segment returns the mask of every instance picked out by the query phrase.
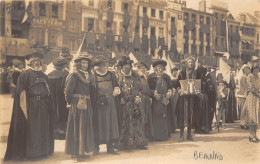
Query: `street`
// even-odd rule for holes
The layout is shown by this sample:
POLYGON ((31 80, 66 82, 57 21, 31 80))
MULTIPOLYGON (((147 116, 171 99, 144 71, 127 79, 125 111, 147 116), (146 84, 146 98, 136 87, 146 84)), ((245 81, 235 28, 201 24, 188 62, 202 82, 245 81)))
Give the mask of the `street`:
MULTIPOLYGON (((111 155, 106 153, 106 146, 102 144, 100 156, 92 156, 83 163, 97 163, 119 164, 147 163, 151 164, 156 163, 172 163, 176 164, 183 163, 233 163, 241 164, 248 163, 260 163, 259 155, 260 153, 260 143, 252 143, 248 141, 248 131, 240 129, 239 122, 227 124, 226 129, 220 129, 220 133, 217 132, 217 129, 213 129, 212 134, 195 134, 195 142, 186 141, 182 143, 178 143, 179 131, 173 134, 170 140, 162 142, 155 142, 149 143, 149 147, 148 150, 119 151, 120 155, 111 155)), ((13 101, 10 95, 6 94, 7 95, 0 95, 0 153, 1 163, 3 163, 3 158, 5 153, 8 133, 12 110, 12 105, 13 101)), ((27 163, 50 164, 55 163, 68 164, 73 162, 70 158, 70 156, 64 153, 65 144, 65 140, 55 140, 55 152, 51 157, 33 161, 19 162, 20 163, 27 163)), ((4 162, 7 163, 15 163, 13 162, 4 162)), ((259 131, 257 136, 260 136, 259 131)))

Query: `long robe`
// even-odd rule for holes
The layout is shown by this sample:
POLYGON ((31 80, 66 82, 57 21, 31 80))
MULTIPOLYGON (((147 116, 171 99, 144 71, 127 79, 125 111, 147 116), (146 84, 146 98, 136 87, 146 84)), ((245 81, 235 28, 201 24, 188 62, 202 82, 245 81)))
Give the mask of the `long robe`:
POLYGON ((145 134, 146 138, 152 139, 154 134, 152 118, 151 107, 151 103, 152 103, 150 99, 151 93, 150 87, 148 83, 147 78, 143 76, 140 76, 140 81, 142 85, 142 93, 144 96, 144 100, 142 102, 144 106, 143 108, 145 109, 145 116, 146 120, 145 125, 145 134))
POLYGON ((128 76, 126 76, 121 73, 119 74, 118 75, 118 81, 121 92, 120 97, 121 97, 119 115, 119 124, 120 136, 117 145, 119 149, 125 148, 128 146, 145 146, 147 145, 147 141, 145 137, 145 133, 144 129, 145 123, 145 110, 143 107, 142 103, 136 104, 135 101, 136 96, 139 96, 143 101, 144 97, 140 91, 142 90, 142 86, 139 77, 133 73, 132 75, 128 76))
POLYGON ((237 120, 237 108, 236 104, 235 89, 236 87, 235 82, 233 77, 231 77, 230 82, 228 85, 229 90, 228 101, 228 102, 226 110, 226 122, 235 122, 233 121, 237 120))
POLYGON ((69 112, 67 128, 66 135, 65 150, 66 154, 76 155, 83 155, 87 152, 93 152, 95 147, 94 141, 93 122, 93 111, 92 104, 93 100, 91 91, 93 91, 93 87, 91 77, 92 76, 89 72, 89 77, 87 80, 83 72, 77 71, 67 76, 65 87, 65 98, 67 103, 71 105, 69 112), (86 110, 82 109, 78 109, 77 105, 80 98, 73 96, 75 94, 87 96, 86 100, 87 108, 86 110))
POLYGON ((168 89, 171 89, 171 85, 170 78, 167 74, 163 74, 162 78, 158 78, 156 74, 152 73, 153 74, 150 74, 148 78, 148 82, 152 92, 152 116, 154 132, 154 137, 152 137, 156 140, 166 140, 170 137, 171 131, 171 121, 170 117, 171 113, 171 107, 170 102, 167 106, 161 101, 163 100, 157 100, 154 96, 155 89, 159 94, 165 95, 168 91, 168 89))
POLYGON ((93 118, 94 124, 95 140, 96 146, 100 145, 101 144, 109 144, 109 142, 112 142, 119 138, 118 118, 117 113, 117 108, 116 99, 113 95, 113 91, 115 87, 118 87, 118 83, 117 83, 115 75, 111 72, 108 71, 105 75, 100 75, 96 73, 95 74, 94 87, 95 85, 95 104, 93 104, 94 112, 94 120, 93 118))
POLYGON ((54 148, 53 129, 51 125, 52 121, 52 111, 51 107, 49 103, 49 98, 48 78, 43 72, 39 71, 33 71, 32 69, 28 69, 20 75, 17 82, 17 86, 15 95, 14 100, 12 117, 9 132, 7 147, 6 153, 4 159, 5 161, 10 160, 19 160, 27 158, 34 158, 46 156, 53 154, 54 148), (26 103, 26 109, 22 110, 20 104, 20 94, 25 92, 26 98, 21 100, 26 103), (24 116, 27 115, 27 118, 24 116))
MULTIPOLYGON (((192 126, 196 129, 198 129, 200 125, 200 121, 201 117, 197 111, 200 109, 200 98, 196 95, 184 95, 179 97, 179 102, 178 100, 179 105, 179 109, 177 111, 178 125, 180 128, 181 129, 185 129, 183 128, 188 127, 192 126)), ((199 72, 193 70, 191 74, 189 76, 187 71, 186 73, 186 69, 179 74, 178 81, 178 88, 180 88, 180 84, 179 80, 194 79, 200 79, 200 77, 201 77, 199 72)))
POLYGON ((53 110, 54 118, 54 131, 57 132, 55 138, 61 139, 65 139, 65 135, 69 111, 66 106, 66 102, 64 93, 65 83, 66 78, 68 74, 69 73, 65 70, 63 71, 61 70, 55 70, 48 74, 50 91, 51 91, 51 103, 53 110), (64 132, 64 135, 58 133, 59 129, 60 130, 64 132))
POLYGON ((173 79, 172 81, 171 79, 171 83, 172 87, 176 90, 175 91, 171 97, 170 99, 172 111, 171 120, 171 131, 172 133, 175 132, 176 129, 178 128, 177 123, 177 118, 176 111, 178 107, 178 102, 177 104, 179 97, 179 95, 177 91, 177 81, 178 83, 177 79, 173 79))

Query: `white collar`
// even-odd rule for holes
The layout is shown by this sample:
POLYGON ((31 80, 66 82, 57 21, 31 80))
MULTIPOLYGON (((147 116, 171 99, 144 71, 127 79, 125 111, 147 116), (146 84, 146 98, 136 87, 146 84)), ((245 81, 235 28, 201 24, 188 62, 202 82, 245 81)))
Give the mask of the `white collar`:
POLYGON ((122 70, 121 68, 121 73, 125 76, 131 76, 132 75, 132 71, 130 69, 130 73, 126 75, 122 70))

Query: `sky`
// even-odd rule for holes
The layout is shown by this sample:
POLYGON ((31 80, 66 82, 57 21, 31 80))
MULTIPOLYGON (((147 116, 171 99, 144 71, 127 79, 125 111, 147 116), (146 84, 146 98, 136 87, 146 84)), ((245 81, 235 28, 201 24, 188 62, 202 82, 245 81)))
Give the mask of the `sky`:
MULTIPOLYGON (((236 17, 242 12, 247 12, 253 14, 256 10, 260 11, 260 0, 218 0, 220 1, 227 2, 228 4, 228 8, 230 12, 231 12, 234 17, 236 17)), ((186 0, 187 2, 187 7, 189 7, 193 8, 198 9, 199 3, 200 0, 186 0)), ((205 0, 207 1, 209 0, 205 0)))

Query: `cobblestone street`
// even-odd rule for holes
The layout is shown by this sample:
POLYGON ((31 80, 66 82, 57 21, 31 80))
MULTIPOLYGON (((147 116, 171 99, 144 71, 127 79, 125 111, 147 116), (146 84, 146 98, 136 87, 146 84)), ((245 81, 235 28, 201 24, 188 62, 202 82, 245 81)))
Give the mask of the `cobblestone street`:
MULTIPOLYGON (((85 162, 90 163, 108 163, 114 164, 129 163, 173 163, 177 164, 182 163, 237 163, 259 163, 260 143, 257 144, 248 142, 248 131, 239 129, 239 122, 228 124, 226 129, 222 129, 219 134, 215 128, 212 133, 207 135, 203 134, 196 134, 195 136, 196 142, 190 142, 178 143, 179 131, 176 132, 169 141, 161 142, 155 142, 149 143, 149 150, 141 150, 121 151, 119 155, 110 155, 106 153, 106 146, 102 144, 100 156, 92 156, 85 162), (214 155, 214 159, 206 159, 214 155)), ((0 153, 1 163, 4 156, 5 151, 12 110, 12 100, 10 95, 0 95, 0 135, 1 133, 0 153)), ((64 154, 65 141, 63 140, 55 140, 55 152, 51 157, 29 162, 18 162, 21 163, 31 163, 33 162, 41 164, 62 163, 73 163, 69 155, 64 154)), ((9 164, 13 162, 5 162, 9 164)))

